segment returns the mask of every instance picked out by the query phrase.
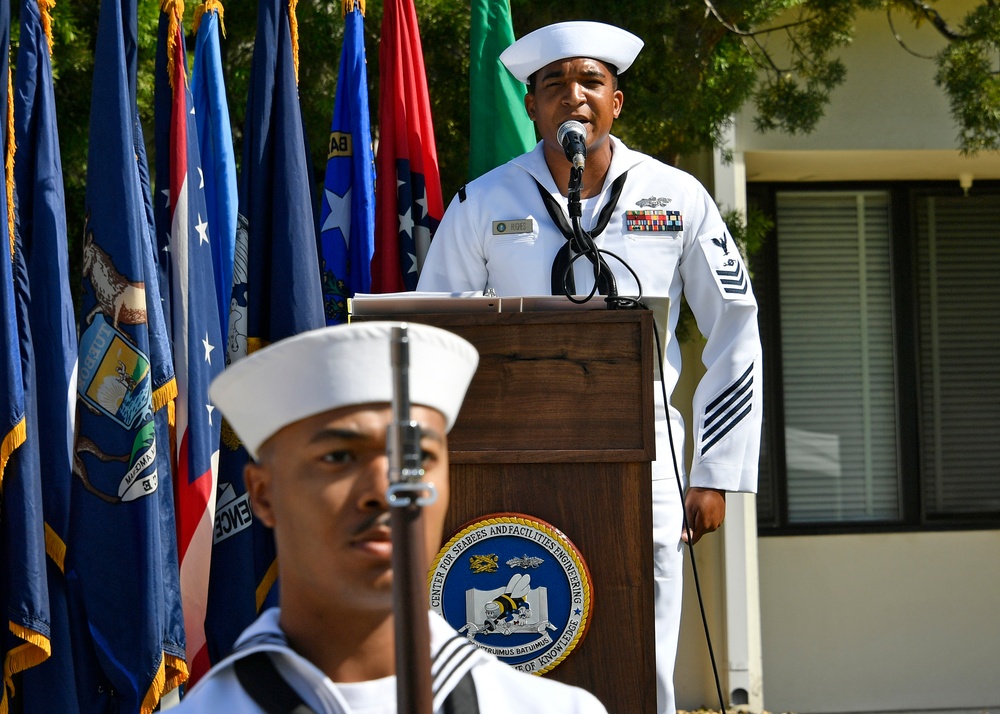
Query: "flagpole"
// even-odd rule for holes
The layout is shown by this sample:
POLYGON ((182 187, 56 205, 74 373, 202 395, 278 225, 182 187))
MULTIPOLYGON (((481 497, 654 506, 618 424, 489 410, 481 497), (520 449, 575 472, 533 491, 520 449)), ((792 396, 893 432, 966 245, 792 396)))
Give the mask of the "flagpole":
POLYGON ((432 714, 432 695, 430 668, 430 647, 425 526, 422 507, 433 503, 438 498, 433 484, 422 482, 421 436, 419 424, 410 420, 409 379, 409 355, 406 324, 392 329, 391 352, 393 371, 392 421, 387 438, 389 465, 389 501, 392 544, 393 590, 397 692, 397 711, 415 714, 432 714))

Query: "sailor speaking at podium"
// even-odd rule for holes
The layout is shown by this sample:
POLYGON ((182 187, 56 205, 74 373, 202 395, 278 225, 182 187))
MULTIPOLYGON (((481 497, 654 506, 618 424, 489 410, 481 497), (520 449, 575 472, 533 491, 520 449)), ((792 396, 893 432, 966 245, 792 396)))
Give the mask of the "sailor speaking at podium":
POLYGON ((674 335, 683 294, 707 340, 702 357, 706 370, 694 395, 692 433, 694 447, 683 500, 693 542, 721 525, 725 515, 725 492, 756 492, 762 406, 761 357, 756 304, 744 262, 709 194, 694 177, 626 146, 610 132, 625 103, 617 78, 630 67, 644 44, 634 35, 617 27, 591 22, 565 22, 538 29, 513 43, 500 57, 511 73, 528 87, 524 105, 542 140, 533 149, 464 186, 452 201, 434 237, 420 275, 418 291, 485 292, 501 297, 552 294, 606 296, 612 307, 621 305, 623 296, 669 298, 669 309, 654 315, 666 337, 662 385, 655 385, 657 458, 653 465, 653 506, 657 691, 658 711, 674 712, 673 673, 681 611, 683 510, 674 470, 683 471, 684 424, 678 411, 671 407, 667 419, 663 395, 673 393, 681 367, 681 352, 674 335))

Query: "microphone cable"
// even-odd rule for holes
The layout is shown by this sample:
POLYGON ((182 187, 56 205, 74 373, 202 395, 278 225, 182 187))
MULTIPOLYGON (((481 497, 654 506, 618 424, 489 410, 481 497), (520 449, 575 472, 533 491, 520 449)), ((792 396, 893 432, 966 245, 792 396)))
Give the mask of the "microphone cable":
MULTIPOLYGON (((568 190, 568 208, 575 239, 575 246, 581 250, 571 257, 564 273, 562 283, 565 296, 576 305, 590 301, 596 295, 600 275, 606 274, 608 282, 608 294, 605 299, 609 309, 628 308, 632 309, 647 308, 642 302, 642 286, 639 277, 627 262, 612 252, 598 248, 593 238, 581 225, 582 208, 580 198, 583 174, 583 169, 574 165, 571 169, 568 190), (567 282, 575 261, 586 256, 594 266, 594 284, 586 298, 578 299, 572 295, 567 282), (638 297, 619 297, 614 276, 602 255, 609 255, 618 261, 632 276, 638 288, 638 297)), ((680 474, 679 462, 674 443, 671 415, 669 411, 669 395, 667 395, 662 346, 657 323, 654 315, 653 328, 657 362, 661 375, 660 386, 663 399, 670 451, 675 480, 678 489, 684 531, 688 537, 687 542, 702 623, 704 630, 718 698, 722 714, 727 714, 721 681, 715 656, 696 563, 692 531, 688 520, 685 503, 685 491, 680 474)))
POLYGON ((721 712, 727 714, 718 668, 715 656, 697 568, 691 529, 687 516, 685 502, 685 492, 681 478, 679 463, 675 447, 665 378, 663 354, 658 326, 654 315, 654 339, 656 347, 656 357, 661 376, 660 387, 663 399, 671 456, 675 479, 679 495, 682 514, 683 528, 688 537, 687 542, 699 607, 721 712))

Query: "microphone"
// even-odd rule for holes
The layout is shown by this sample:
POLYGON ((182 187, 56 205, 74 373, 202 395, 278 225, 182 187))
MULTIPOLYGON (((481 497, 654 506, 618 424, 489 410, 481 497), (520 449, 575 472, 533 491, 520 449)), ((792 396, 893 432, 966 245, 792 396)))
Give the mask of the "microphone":
POLYGON ((557 139, 564 149, 565 155, 576 169, 583 170, 587 153, 586 142, 586 129, 580 121, 570 120, 561 124, 557 132, 557 139))

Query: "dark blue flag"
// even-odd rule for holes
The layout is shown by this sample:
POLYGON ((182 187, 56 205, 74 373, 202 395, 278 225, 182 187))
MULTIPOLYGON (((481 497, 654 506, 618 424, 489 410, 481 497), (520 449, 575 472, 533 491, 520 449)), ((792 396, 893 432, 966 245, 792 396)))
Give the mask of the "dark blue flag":
POLYGON ((374 250, 375 194, 375 170, 371 136, 364 41, 364 14, 359 2, 348 0, 345 4, 345 29, 329 144, 323 195, 320 214, 320 231, 323 266, 323 291, 327 325, 347 322, 347 299, 358 293, 366 293, 371 291, 371 261, 374 250))
POLYGON ((165 691, 186 678, 182 633, 169 627, 176 598, 176 567, 169 516, 161 487, 169 493, 169 471, 164 468, 170 444, 164 433, 165 419, 153 417, 161 409, 164 417, 177 392, 162 313, 147 205, 142 183, 135 97, 135 0, 102 0, 96 47, 90 126, 80 332, 77 430, 71 518, 66 567, 73 609, 85 619, 90 641, 79 643, 81 653, 90 650, 94 659, 80 688, 85 711, 152 711, 165 691))
MULTIPOLYGON (((310 173, 299 102, 289 9, 287 0, 260 0, 243 139, 244 150, 239 181, 239 211, 226 362, 232 362, 272 342, 325 324, 320 280, 315 221, 312 210, 310 173)), ((220 457, 219 488, 206 633, 213 662, 227 654, 240 631, 253 621, 263 607, 276 603, 276 566, 271 531, 252 518, 243 482, 243 468, 249 457, 231 429, 224 424, 220 457)))
POLYGON ((45 662, 22 673, 22 705, 25 714, 78 711, 69 623, 64 564, 69 518, 69 497, 72 474, 72 448, 76 392, 77 342, 75 316, 70 290, 64 192, 50 56, 50 42, 44 31, 37 0, 22 0, 14 103, 16 150, 14 171, 17 202, 17 252, 24 265, 23 294, 31 296, 27 303, 29 330, 26 336, 33 343, 30 382, 35 386, 34 401, 37 424, 44 424, 45 448, 40 450, 38 467, 42 491, 51 634, 51 656, 45 662))
MULTIPOLYGON (((0 571, 0 598, 6 613, 6 623, 0 644, 3 666, 3 683, 0 687, 0 711, 9 711, 15 691, 13 676, 44 662, 52 650, 41 495, 39 427, 36 403, 32 348, 27 308, 30 301, 24 259, 14 242, 12 176, 5 171, 0 182, 0 300, 0 380, 1 408, 0 417, 0 571)), ((8 77, 9 0, 0 0, 0 77, 8 77)), ((0 129, 0 146, 9 161, 15 142, 5 121, 0 129)), ((0 90, 0 109, 6 117, 12 101, 5 83, 0 90)))

